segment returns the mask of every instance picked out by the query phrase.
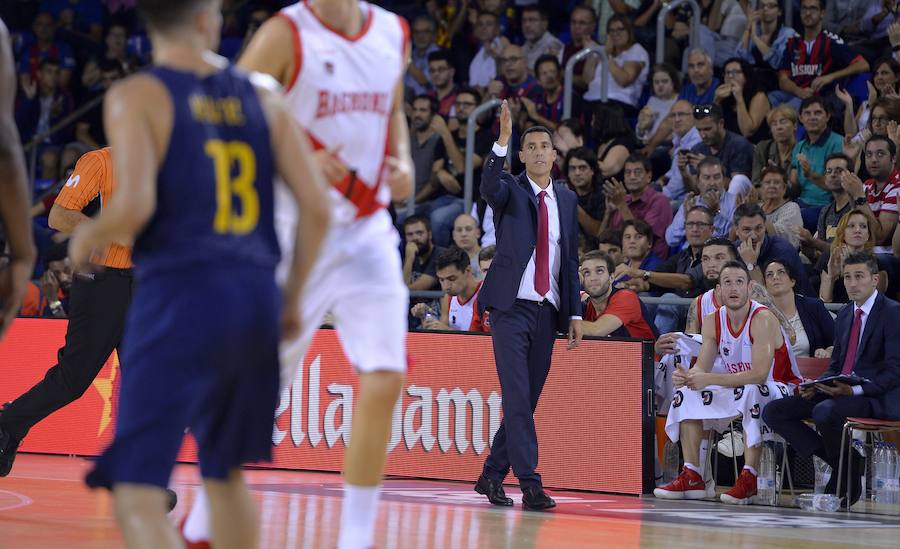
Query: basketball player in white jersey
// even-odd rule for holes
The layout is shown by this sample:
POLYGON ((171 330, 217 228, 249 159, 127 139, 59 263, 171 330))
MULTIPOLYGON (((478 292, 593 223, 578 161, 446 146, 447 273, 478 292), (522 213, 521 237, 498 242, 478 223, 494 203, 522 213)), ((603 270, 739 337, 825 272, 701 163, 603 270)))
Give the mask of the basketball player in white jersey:
POLYGON ((697 363, 689 370, 677 369, 673 376, 676 391, 667 417, 666 432, 670 439, 676 442, 681 439, 685 463, 684 471, 672 482, 655 490, 656 497, 671 499, 698 499, 706 496, 706 487, 698 469, 700 443, 704 427, 711 428, 741 414, 746 439, 745 466, 734 486, 720 498, 723 503, 748 504, 756 493, 758 467, 764 438, 771 438, 771 433, 761 420, 762 410, 768 402, 792 394, 800 380, 789 352, 790 346, 775 316, 764 306, 749 299, 750 274, 741 262, 728 262, 720 271, 718 286, 723 306, 704 318, 702 331, 703 341, 697 363), (719 360, 726 373, 711 373, 713 363, 719 360))
MULTIPOLYGON (((237 64, 244 69, 270 74, 282 84, 284 97, 300 125, 308 132, 324 175, 331 183, 332 227, 301 299, 302 335, 282 346, 282 387, 289 386, 324 315, 330 311, 344 350, 360 376, 359 397, 354 405, 352 436, 345 453, 344 476, 345 485, 338 549, 373 547, 374 527, 393 410, 402 388, 406 366, 407 289, 403 282, 397 249, 399 238, 384 207, 392 200, 404 200, 412 190, 413 170, 406 119, 403 110, 403 78, 409 58, 409 30, 405 20, 377 6, 359 0, 310 0, 285 7, 258 30, 237 64)), ((293 245, 291 234, 298 217, 288 201, 276 202, 276 222, 283 251, 289 256, 293 245)), ((209 538, 205 506, 201 496, 183 528, 187 542, 209 538)))
POLYGON ((490 331, 478 313, 477 298, 481 283, 473 274, 470 257, 465 251, 457 247, 451 247, 435 260, 436 274, 441 287, 445 294, 441 299, 440 319, 431 319, 427 317, 428 306, 424 303, 416 304, 411 310, 412 315, 423 319, 422 328, 429 330, 452 330, 485 332, 490 331))

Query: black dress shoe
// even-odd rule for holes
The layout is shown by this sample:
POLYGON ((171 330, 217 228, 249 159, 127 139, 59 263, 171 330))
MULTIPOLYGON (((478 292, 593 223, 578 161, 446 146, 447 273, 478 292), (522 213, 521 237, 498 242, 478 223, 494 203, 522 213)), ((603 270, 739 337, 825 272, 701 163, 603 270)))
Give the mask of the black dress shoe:
POLYGON ((481 475, 473 489, 478 493, 487 496, 489 502, 493 505, 509 507, 513 505, 513 500, 505 495, 502 482, 491 480, 481 475))
POLYGON ((541 511, 556 507, 556 502, 546 494, 542 487, 537 486, 535 487, 522 488, 523 498, 522 497, 523 507, 526 510, 541 511))
POLYGON ((10 472, 15 459, 18 447, 21 441, 19 440, 12 439, 10 434, 1 428, 0 429, 0 477, 6 477, 10 472))
POLYGON ((833 466, 831 476, 824 489, 824 493, 829 494, 836 495, 841 498, 841 508, 846 509, 856 503, 860 498, 863 492, 860 476, 864 463, 863 458, 855 451, 850 451, 850 458, 852 461, 852 476, 850 482, 850 498, 848 506, 847 493, 847 463, 844 464, 845 468, 840 479, 841 489, 841 494, 836 494, 838 479, 837 468, 833 466))

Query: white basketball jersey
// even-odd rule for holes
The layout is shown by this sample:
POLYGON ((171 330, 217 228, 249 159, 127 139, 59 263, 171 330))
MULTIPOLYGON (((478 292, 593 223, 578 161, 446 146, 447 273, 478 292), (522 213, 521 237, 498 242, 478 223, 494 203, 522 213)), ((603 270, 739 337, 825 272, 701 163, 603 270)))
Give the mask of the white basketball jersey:
POLYGON ((713 312, 719 309, 721 305, 717 301, 715 294, 715 288, 714 288, 698 296, 699 305, 696 309, 698 316, 698 323, 702 330, 702 326, 704 318, 713 312))
MULTIPOLYGON (((448 313, 449 317, 449 324, 453 329, 463 331, 479 331, 474 321, 477 320, 475 307, 477 302, 478 290, 466 301, 461 301, 459 296, 450 296, 448 313)), ((480 284, 478 289, 480 290, 480 284)))
POLYGON ((353 36, 348 36, 330 27, 315 14, 306 2, 302 1, 280 10, 279 15, 291 22, 295 35, 294 45, 296 73, 285 89, 285 98, 296 119, 309 135, 316 149, 341 147, 336 156, 351 170, 351 175, 332 187, 335 222, 344 223, 367 216, 384 208, 390 201, 390 190, 381 183, 396 85, 405 71, 405 53, 409 38, 409 29, 404 19, 386 10, 363 1, 358 2, 364 17, 363 27, 353 36))
MULTIPOLYGON (((719 308, 716 330, 719 351, 718 355, 722 362, 726 373, 735 374, 750 370, 752 366, 752 346, 751 325, 754 317, 758 312, 768 308, 751 299, 749 315, 744 323, 736 332, 731 325, 727 315, 727 307, 719 308)), ((789 341, 782 330, 782 346, 775 350, 772 367, 769 372, 767 380, 791 384, 800 383, 796 373, 798 369, 790 349, 789 341)))

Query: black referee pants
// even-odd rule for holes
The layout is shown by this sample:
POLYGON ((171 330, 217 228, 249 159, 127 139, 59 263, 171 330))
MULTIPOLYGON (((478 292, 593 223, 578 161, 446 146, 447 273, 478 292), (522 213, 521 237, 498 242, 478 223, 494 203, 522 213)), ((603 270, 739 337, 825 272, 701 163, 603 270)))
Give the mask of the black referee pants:
POLYGON ((78 399, 89 387, 114 349, 119 345, 124 327, 126 314, 132 295, 133 278, 131 269, 107 269, 103 272, 74 276, 69 299, 69 315, 65 346, 58 351, 58 363, 48 370, 44 378, 25 393, 5 406, 0 416, 0 426, 14 440, 21 440, 33 426, 55 411, 78 399))

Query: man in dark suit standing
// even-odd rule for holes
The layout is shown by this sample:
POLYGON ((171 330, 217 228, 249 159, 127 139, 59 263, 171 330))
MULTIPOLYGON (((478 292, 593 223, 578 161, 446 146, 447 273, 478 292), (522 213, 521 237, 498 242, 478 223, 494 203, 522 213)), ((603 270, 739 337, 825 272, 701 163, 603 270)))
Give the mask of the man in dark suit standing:
POLYGON ((527 168, 516 177, 502 170, 512 127, 508 106, 505 100, 501 107, 499 137, 484 165, 480 192, 493 210, 497 239, 494 261, 479 294, 479 308, 490 312, 495 361, 502 390, 504 418, 493 440, 491 450, 475 488, 495 505, 511 506, 513 501, 505 495, 502 484, 511 467, 522 488, 524 509, 542 510, 554 507, 555 503, 543 490, 541 478, 537 472, 538 450, 533 414, 550 368, 552 349, 557 331, 568 333, 569 349, 578 346, 582 337, 581 304, 579 297, 577 196, 563 184, 552 182, 550 174, 556 157, 550 130, 539 125, 523 132, 519 157, 527 168))
MULTIPOLYGON (((847 417, 872 417, 884 419, 900 419, 900 340, 896 332, 900 319, 900 304, 879 294, 876 289, 879 269, 875 257, 868 253, 855 253, 844 259, 843 278, 851 302, 840 311, 835 323, 835 338, 830 367, 823 377, 845 374, 854 374, 870 381, 854 386, 836 382, 832 385, 822 384, 800 389, 800 394, 770 403, 763 411, 763 420, 803 456, 816 455, 832 466, 833 473, 825 491, 831 494, 836 494, 838 464, 841 450, 845 453, 845 464, 849 453, 853 471, 861 471, 861 457, 848 446, 840 448, 842 429, 847 417), (814 420, 818 433, 802 422, 810 417, 814 420)), ((850 501, 842 504, 851 506, 860 496, 862 489, 858 475, 853 475, 850 501)))

